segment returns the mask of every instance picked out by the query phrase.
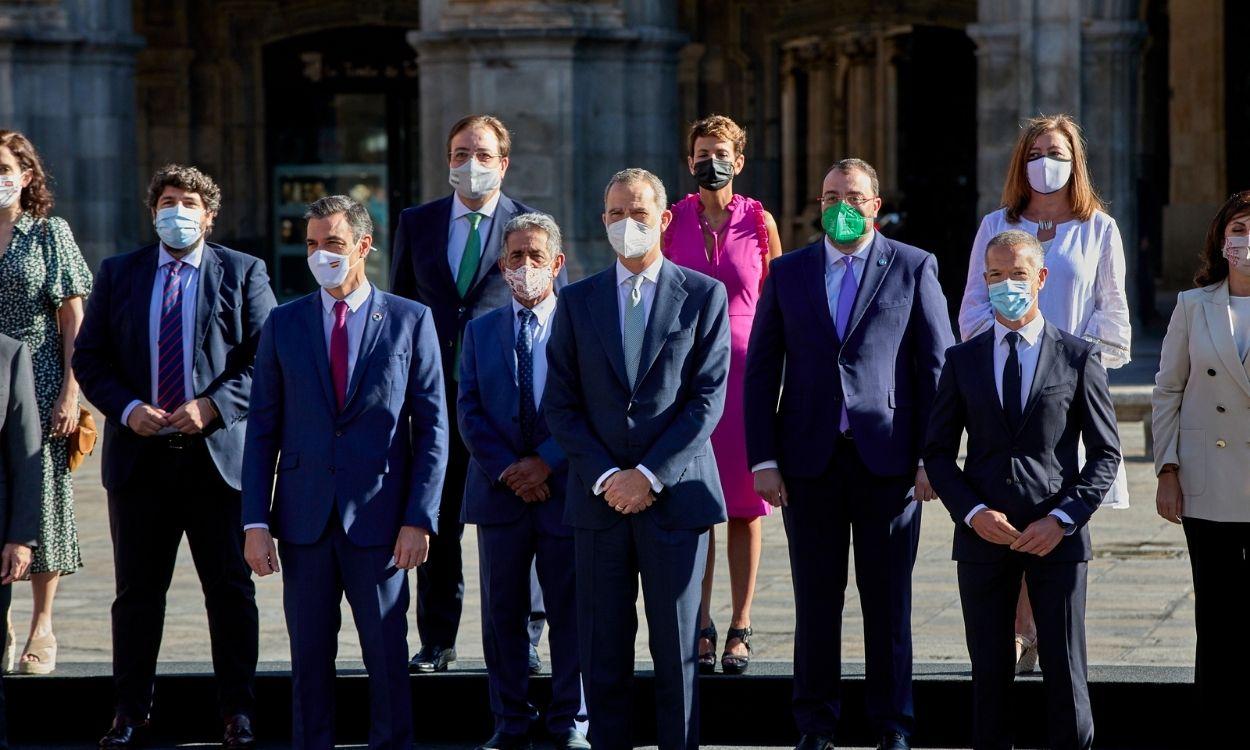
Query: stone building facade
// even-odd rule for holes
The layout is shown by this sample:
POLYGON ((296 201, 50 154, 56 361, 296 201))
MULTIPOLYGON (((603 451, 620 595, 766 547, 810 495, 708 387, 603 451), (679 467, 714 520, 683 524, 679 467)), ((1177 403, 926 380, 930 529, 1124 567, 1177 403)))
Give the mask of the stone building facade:
MULTIPOLYGON (((301 203, 325 191, 350 190, 373 209, 383 239, 401 207, 446 193, 446 128, 463 113, 488 110, 507 122, 516 136, 508 192, 553 213, 566 229, 575 274, 600 266, 608 256, 599 216, 601 187, 613 171, 628 164, 651 168, 664 178, 674 199, 695 187, 684 166, 684 124, 708 112, 728 113, 749 129, 748 162, 739 189, 762 199, 778 219, 787 248, 815 237, 820 176, 833 158, 857 154, 878 166, 894 233, 938 253, 944 282, 957 299, 978 217, 995 206, 1020 119, 1040 112, 1070 112, 1085 126, 1095 182, 1121 227, 1129 257, 1131 295, 1142 318, 1152 317, 1157 292, 1184 287, 1207 220, 1230 189, 1250 186, 1250 139, 1234 137, 1250 110, 1250 63, 1233 54, 1227 40, 1250 19, 1249 4, 1231 0, 906 0, 878 4, 833 0, 0 0, 0 125, 28 131, 47 156, 66 215, 93 261, 152 237, 140 197, 145 176, 166 160, 194 162, 219 178, 226 194, 215 238, 269 259, 280 294, 305 290, 298 212, 301 203)), ((374 260, 374 277, 384 278, 385 254, 374 260)))

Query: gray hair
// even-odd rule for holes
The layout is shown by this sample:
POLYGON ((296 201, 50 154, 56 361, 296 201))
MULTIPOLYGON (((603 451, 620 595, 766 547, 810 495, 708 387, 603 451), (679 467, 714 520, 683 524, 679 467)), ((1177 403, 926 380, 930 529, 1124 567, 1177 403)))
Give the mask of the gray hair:
POLYGON ((656 175, 642 168, 627 168, 615 173, 609 181, 604 192, 604 200, 606 204, 609 191, 616 185, 621 184, 625 185, 640 182, 644 182, 650 185, 654 192, 658 208, 662 212, 668 208, 667 194, 663 183, 656 175))
POLYGON ((326 218, 340 213, 344 214, 352 230, 353 242, 360 242, 362 236, 373 234, 373 222, 366 208, 359 203, 346 195, 331 195, 319 199, 310 204, 304 216, 305 221, 315 218, 326 218))
POLYGON ((1021 250, 1032 260, 1035 268, 1040 269, 1045 265, 1043 248, 1035 236, 1022 230, 1006 230, 995 235, 987 244, 985 253, 987 259, 989 251, 993 248, 998 247, 1021 250))
POLYGON ((879 196, 880 194, 878 175, 874 167, 864 160, 857 158, 844 158, 834 163, 829 169, 826 174, 836 171, 848 175, 851 171, 856 170, 863 172, 869 179, 873 197, 879 196))
POLYGON ((530 212, 514 216, 504 227, 503 242, 506 249, 508 237, 515 232, 529 230, 537 230, 545 232, 547 236, 547 249, 552 260, 562 252, 562 238, 560 229, 554 220, 550 215, 539 212, 530 212))

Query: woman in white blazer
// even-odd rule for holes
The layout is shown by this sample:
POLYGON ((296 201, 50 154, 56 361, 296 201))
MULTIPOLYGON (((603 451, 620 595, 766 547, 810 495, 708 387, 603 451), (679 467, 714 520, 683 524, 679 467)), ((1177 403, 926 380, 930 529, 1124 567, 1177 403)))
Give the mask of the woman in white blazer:
POLYGON ((1195 589, 1197 638, 1196 679, 1208 727, 1224 727, 1230 718, 1244 711, 1245 680, 1250 671, 1250 650, 1244 648, 1244 608, 1250 595, 1250 259, 1250 190, 1234 194, 1219 211, 1208 232, 1195 288, 1181 293, 1167 329, 1153 396, 1153 420, 1158 513, 1168 521, 1184 524, 1195 589))

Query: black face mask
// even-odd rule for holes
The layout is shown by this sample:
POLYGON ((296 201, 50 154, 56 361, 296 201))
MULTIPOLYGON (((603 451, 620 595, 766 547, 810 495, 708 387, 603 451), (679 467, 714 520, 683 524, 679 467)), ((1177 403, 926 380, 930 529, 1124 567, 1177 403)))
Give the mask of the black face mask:
POLYGON ((734 178, 734 162, 710 158, 695 163, 693 174, 699 186, 709 190, 718 190, 724 188, 734 178))

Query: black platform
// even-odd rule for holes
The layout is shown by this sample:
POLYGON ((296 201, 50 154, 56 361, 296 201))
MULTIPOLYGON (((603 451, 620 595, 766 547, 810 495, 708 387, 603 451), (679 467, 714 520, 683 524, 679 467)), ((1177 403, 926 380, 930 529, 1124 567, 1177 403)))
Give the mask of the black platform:
MULTIPOLYGON (((1096 746, 1104 750, 1159 750, 1192 747, 1192 670, 1155 667, 1096 667, 1091 670, 1091 690, 1096 726, 1096 746)), ((52 677, 5 676, 11 739, 15 746, 80 743, 91 747, 111 721, 112 693, 107 664, 63 664, 52 677)), ((789 709, 791 666, 781 662, 754 662, 748 675, 733 677, 719 675, 701 678, 702 741, 709 745, 792 746, 797 737, 789 709)), ((417 743, 475 745, 491 735, 486 676, 481 663, 460 662, 448 673, 412 677, 417 743)), ((221 724, 215 713, 215 687, 207 664, 163 664, 152 719, 155 739, 167 743, 220 741, 221 724)), ((917 747, 960 748, 970 746, 971 685, 966 664, 928 663, 915 666, 916 731, 913 740, 917 747)), ((257 733, 270 744, 290 737, 290 677, 285 664, 263 664, 258 677, 257 733)), ((367 741, 368 696, 365 676, 359 665, 339 670, 337 723, 340 743, 367 741)), ((1018 730, 1017 747, 1045 747, 1045 700, 1039 675, 1020 678, 1014 687, 1018 730)), ((875 744, 863 715, 864 687, 861 664, 848 664, 844 678, 843 717, 837 742, 843 747, 875 744)), ((654 744, 651 673, 641 670, 634 683, 635 744, 654 744)), ((533 680, 534 700, 540 706, 549 694, 550 680, 544 675, 533 680)))

